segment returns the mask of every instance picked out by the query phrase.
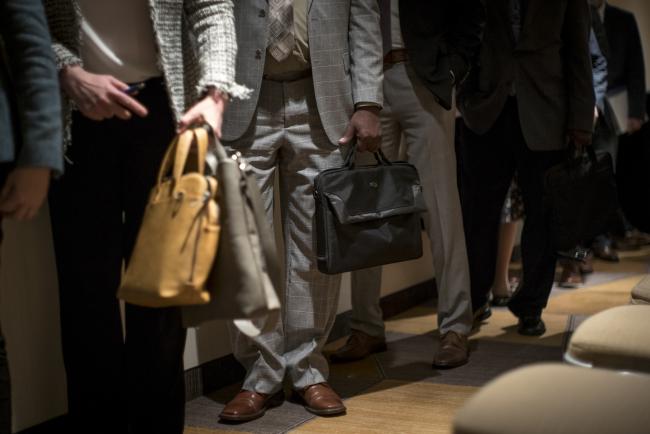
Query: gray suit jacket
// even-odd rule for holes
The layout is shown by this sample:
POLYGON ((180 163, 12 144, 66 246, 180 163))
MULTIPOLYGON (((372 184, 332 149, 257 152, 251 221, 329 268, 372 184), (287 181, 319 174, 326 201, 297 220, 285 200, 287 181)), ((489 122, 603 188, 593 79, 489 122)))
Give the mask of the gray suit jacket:
POLYGON ((487 21, 478 64, 474 67, 459 96, 459 107, 469 128, 480 135, 487 132, 493 125, 503 108, 514 83, 517 94, 521 126, 529 148, 538 151, 562 149, 565 145, 565 135, 567 130, 593 131, 594 96, 589 41, 591 23, 589 7, 586 0, 525 0, 527 8, 519 41, 515 43, 510 16, 510 0, 489 0, 487 4, 487 21))
POLYGON ((40 0, 2 0, 0 4, 0 162, 14 162, 19 166, 48 167, 59 173, 63 170, 63 159, 61 149, 61 112, 57 72, 43 7, 40 0))
MULTIPOLYGON (((318 111, 328 137, 335 144, 342 135, 357 102, 383 103, 382 84, 383 74, 381 37, 378 4, 376 0, 309 0, 308 25, 311 63, 318 111)), ((224 140, 231 141, 240 138, 248 128, 253 118, 257 105, 265 63, 268 34, 268 0, 236 0, 235 5, 235 22, 237 33, 238 51, 236 77, 238 82, 253 90, 252 98, 242 101, 234 101, 228 108, 225 115, 223 133, 224 140)))

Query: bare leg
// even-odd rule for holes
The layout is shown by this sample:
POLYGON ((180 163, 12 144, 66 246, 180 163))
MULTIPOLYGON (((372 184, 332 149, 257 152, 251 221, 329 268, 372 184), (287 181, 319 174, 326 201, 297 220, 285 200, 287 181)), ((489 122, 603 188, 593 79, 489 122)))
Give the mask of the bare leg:
POLYGON ((492 292, 495 297, 506 297, 510 296, 509 266, 514 248, 517 230, 517 221, 504 223, 500 224, 495 275, 492 287, 492 292))

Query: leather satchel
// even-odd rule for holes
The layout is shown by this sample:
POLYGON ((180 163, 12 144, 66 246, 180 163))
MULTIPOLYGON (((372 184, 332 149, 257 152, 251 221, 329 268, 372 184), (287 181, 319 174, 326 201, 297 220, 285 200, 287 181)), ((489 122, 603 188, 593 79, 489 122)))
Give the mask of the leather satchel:
POLYGON ((544 185, 545 203, 550 215, 551 232, 555 250, 562 252, 573 249, 581 243, 588 242, 598 235, 607 232, 611 222, 615 216, 618 208, 617 188, 614 175, 611 154, 604 152, 597 155, 592 146, 587 146, 584 153, 576 156, 574 146, 569 146, 570 158, 546 171, 544 185))
POLYGON ((377 165, 356 167, 354 162, 357 146, 352 146, 343 167, 323 171, 315 179, 314 185, 316 229, 317 263, 320 271, 327 274, 333 274, 419 258, 422 254, 422 247, 420 215, 426 210, 422 194, 422 188, 416 168, 407 162, 389 162, 381 151, 374 154, 377 165))
POLYGON ((162 307, 204 304, 210 301, 210 295, 205 289, 205 284, 213 264, 217 249, 220 230, 218 219, 219 209, 216 202, 217 182, 213 177, 206 176, 204 172, 208 141, 207 133, 203 129, 187 130, 176 137, 168 149, 159 171, 157 183, 151 193, 134 249, 117 296, 130 304, 151 307, 162 307), (193 146, 195 160, 193 164, 187 159, 193 146))
POLYGON ((251 167, 238 151, 229 156, 226 150, 217 140, 211 142, 208 163, 216 173, 220 188, 218 199, 221 211, 221 233, 218 255, 206 285, 212 297, 209 305, 184 308, 183 313, 185 327, 197 326, 204 322, 215 319, 233 319, 236 327, 246 335, 255 336, 275 326, 280 313, 280 301, 275 289, 280 287, 281 275, 274 235, 269 224, 256 179, 251 167))

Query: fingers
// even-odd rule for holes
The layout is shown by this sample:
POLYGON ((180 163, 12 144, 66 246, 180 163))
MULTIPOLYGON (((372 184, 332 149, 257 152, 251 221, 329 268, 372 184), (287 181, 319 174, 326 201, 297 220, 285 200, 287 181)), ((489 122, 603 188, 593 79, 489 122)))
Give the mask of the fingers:
MULTIPOLYGON (((114 91, 110 92, 110 96, 114 103, 118 104, 117 110, 114 109, 113 111, 116 116, 120 117, 120 114, 124 115, 124 109, 141 117, 146 117, 148 113, 146 107, 141 104, 136 100, 130 96, 123 92, 123 90, 117 87, 114 91)), ((130 117, 130 112, 128 116, 130 117)))
POLYGON ((356 129, 352 122, 348 125, 348 126, 344 134, 339 140, 339 144, 342 145, 346 145, 350 143, 355 136, 356 129))
MULTIPOLYGON (((196 106, 185 113, 181 118, 178 125, 178 131, 179 133, 184 131, 192 125, 205 123, 206 121, 200 109, 196 106)), ((211 123, 211 127, 215 128, 211 123)))
POLYGON ((209 124, 217 138, 221 138, 222 125, 223 121, 223 113, 224 105, 216 102, 211 96, 207 96, 187 111, 180 119, 177 130, 179 133, 194 125, 209 124))
POLYGON ((20 205, 18 199, 15 194, 10 194, 8 197, 0 202, 0 213, 5 216, 11 216, 18 210, 20 205))

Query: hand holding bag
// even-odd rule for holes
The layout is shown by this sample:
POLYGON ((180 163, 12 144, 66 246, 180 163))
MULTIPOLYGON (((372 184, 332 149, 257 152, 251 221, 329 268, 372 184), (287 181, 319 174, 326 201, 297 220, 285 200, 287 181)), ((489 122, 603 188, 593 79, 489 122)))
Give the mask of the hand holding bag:
POLYGON ((161 307, 206 304, 210 299, 210 295, 205 289, 205 283, 212 267, 217 249, 220 228, 218 222, 219 209, 216 202, 217 184, 215 178, 204 175, 205 161, 208 144, 207 133, 201 129, 186 131, 176 137, 168 149, 160 168, 156 186, 152 190, 135 246, 117 296, 129 303, 149 307, 161 307), (194 170, 188 170, 188 158, 192 146, 196 146, 194 170))
POLYGON ((579 244, 589 241, 598 235, 607 232, 609 224, 616 213, 618 208, 617 188, 613 170, 612 158, 609 153, 596 154, 592 146, 587 146, 585 151, 576 156, 574 146, 569 146, 569 152, 571 156, 565 161, 553 167, 546 172, 544 185, 545 195, 545 203, 550 213, 551 232, 555 250, 560 251, 572 250, 579 244))
POLYGON ((318 268, 323 273, 334 274, 417 258, 422 255, 420 214, 426 210, 422 194, 422 189, 416 168, 407 162, 389 162, 381 151, 374 153, 378 165, 355 167, 356 146, 352 146, 342 168, 325 170, 315 178, 314 193, 316 204, 316 231, 318 268))
POLYGON ((281 276, 275 240, 268 221, 255 176, 247 162, 236 152, 229 157, 224 147, 216 140, 210 144, 210 154, 207 160, 216 159, 216 173, 220 188, 219 201, 221 212, 221 235, 218 254, 211 274, 208 280, 207 287, 211 295, 211 301, 208 305, 183 308, 184 326, 197 326, 206 321, 217 319, 233 319, 237 328, 246 335, 255 336, 268 330, 275 325, 280 313, 280 303, 276 290, 280 286, 281 276))

